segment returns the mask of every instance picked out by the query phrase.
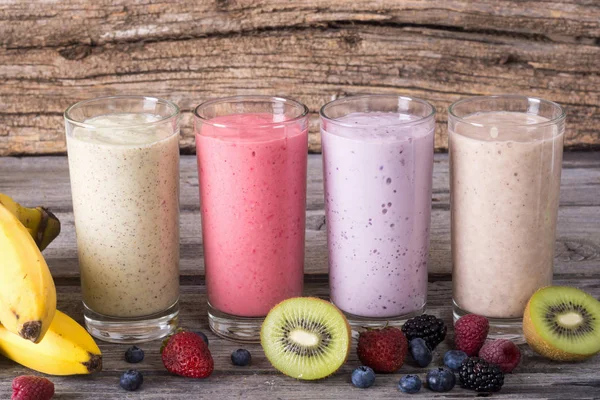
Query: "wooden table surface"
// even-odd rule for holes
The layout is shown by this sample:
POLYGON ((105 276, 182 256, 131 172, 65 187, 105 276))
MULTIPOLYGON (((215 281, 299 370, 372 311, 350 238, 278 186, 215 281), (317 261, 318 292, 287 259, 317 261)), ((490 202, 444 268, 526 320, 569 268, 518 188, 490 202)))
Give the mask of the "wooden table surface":
MULTIPOLYGON (((99 342, 104 358, 104 371, 88 376, 51 377, 56 386, 56 399, 288 399, 389 399, 406 396, 397 390, 396 385, 401 375, 409 373, 425 374, 426 370, 405 364, 398 373, 377 376, 375 385, 369 389, 355 389, 350 382, 350 372, 360 364, 353 348, 346 364, 333 376, 317 382, 301 382, 284 376, 271 367, 259 345, 241 345, 218 338, 209 332, 207 323, 196 166, 195 157, 184 156, 181 163, 181 324, 185 327, 206 332, 210 340, 210 348, 215 361, 215 372, 207 380, 193 380, 170 375, 163 367, 159 354, 160 342, 153 342, 141 345, 147 354, 145 360, 136 366, 144 375, 144 384, 138 392, 126 392, 119 387, 119 375, 131 366, 122 359, 127 346, 99 342), (229 360, 230 352, 240 347, 246 347, 252 354, 252 365, 248 367, 234 367, 229 360)), ((600 152, 566 153, 564 162, 555 259, 555 283, 580 287, 600 299, 600 152)), ((63 223, 63 232, 44 253, 53 273, 58 293, 58 308, 82 323, 82 312, 67 161, 66 157, 0 157, 0 191, 28 205, 42 204, 52 209, 63 223)), ((523 360, 516 372, 506 377, 504 388, 494 398, 600 399, 600 355, 583 363, 559 363, 546 360, 522 345, 523 360)), ((447 155, 439 154, 435 158, 428 308, 428 312, 441 317, 451 326, 451 264, 450 260, 448 170, 447 155)), ((305 294, 327 297, 328 293, 325 227, 320 155, 310 155, 307 214, 305 294)), ((13 377, 32 372, 8 360, 0 357, 0 399, 9 399, 13 377)), ((436 394, 425 389, 413 397, 457 398, 476 397, 475 393, 457 387, 447 394, 436 394)), ((448 338, 435 351, 431 367, 442 364, 443 354, 452 343, 452 332, 450 328, 448 338)))

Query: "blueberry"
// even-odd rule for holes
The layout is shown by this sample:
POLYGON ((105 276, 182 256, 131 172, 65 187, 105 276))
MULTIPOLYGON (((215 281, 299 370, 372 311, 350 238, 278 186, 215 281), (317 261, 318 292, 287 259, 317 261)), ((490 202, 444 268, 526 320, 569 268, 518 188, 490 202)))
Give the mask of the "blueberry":
POLYGON ((144 358, 144 351, 136 346, 131 346, 133 347, 128 348, 125 354, 125 361, 129 363, 137 363, 141 362, 144 358))
POLYGON ((134 391, 138 389, 142 385, 143 381, 143 376, 139 371, 135 370, 128 370, 121 375, 120 382, 120 386, 124 389, 128 391, 134 391))
POLYGON ((468 358, 467 354, 463 351, 459 350, 450 350, 445 353, 444 358, 444 364, 452 370, 454 371, 459 370, 461 366, 463 361, 468 358))
POLYGON ((417 393, 421 389, 422 383, 420 379, 417 375, 404 375, 400 380, 398 384, 399 390, 405 393, 412 394, 417 393))
POLYGON ((413 358, 420 367, 426 367, 431 363, 433 356, 431 351, 428 347, 425 341, 421 338, 415 338, 410 341, 409 345, 409 349, 411 354, 413 358))
POLYGON ((200 331, 197 331, 193 333, 195 333, 202 338, 203 341, 208 345, 209 345, 209 341, 207 337, 204 333, 200 331))
POLYGON ((251 360, 251 355, 249 351, 245 349, 237 349, 231 353, 231 360, 234 365, 239 366, 246 366, 250 364, 251 360))
POLYGON ((426 378, 427 380, 427 384, 430 390, 438 392, 444 392, 449 391, 455 386, 456 380, 455 376, 453 372, 447 368, 440 367, 429 371, 426 378))
POLYGON ((360 388, 367 388, 373 385, 375 379, 375 375, 374 371, 369 367, 365 366, 361 366, 357 368, 352 372, 351 379, 354 386, 360 388))

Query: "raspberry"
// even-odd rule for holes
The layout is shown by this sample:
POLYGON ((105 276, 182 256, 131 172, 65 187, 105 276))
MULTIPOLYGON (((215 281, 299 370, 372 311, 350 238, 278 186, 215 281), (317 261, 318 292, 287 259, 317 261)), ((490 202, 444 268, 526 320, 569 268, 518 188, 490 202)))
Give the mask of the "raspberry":
POLYGON ((511 341, 504 339, 497 339, 499 340, 487 341, 479 351, 479 357, 491 363, 498 365, 504 373, 509 373, 517 367, 521 359, 521 353, 518 347, 511 341))
POLYGON ((52 398, 54 394, 54 384, 46 378, 37 376, 18 376, 13 380, 12 385, 13 393, 11 399, 14 400, 48 400, 52 398))
POLYGON ((443 320, 439 319, 432 315, 424 314, 407 320, 402 327, 402 330, 410 343, 413 338, 422 338, 426 342, 431 351, 440 343, 444 340, 447 332, 447 328, 443 320))
POLYGON ((460 318, 455 324, 455 349, 464 351, 469 356, 476 356, 483 345, 487 336, 489 329, 489 322, 485 317, 473 314, 469 314, 460 318))
POLYGON ((504 382, 504 375, 499 366, 491 364, 484 360, 476 357, 471 357, 464 361, 459 370, 459 379, 462 387, 468 389, 474 390, 478 392, 496 392, 500 390, 504 382))

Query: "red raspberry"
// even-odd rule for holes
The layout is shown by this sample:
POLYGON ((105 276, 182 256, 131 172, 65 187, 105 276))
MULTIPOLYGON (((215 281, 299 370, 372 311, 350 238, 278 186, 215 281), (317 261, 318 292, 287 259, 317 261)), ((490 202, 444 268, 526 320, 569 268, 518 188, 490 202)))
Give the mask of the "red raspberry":
POLYGON ((476 356, 486 340, 489 329, 489 323, 486 317, 473 314, 469 314, 460 318, 455 324, 454 328, 455 332, 455 349, 464 351, 469 356, 476 356))
POLYGON ((12 385, 13 393, 11 399, 14 400, 50 400, 54 394, 54 384, 46 378, 37 376, 19 376, 13 380, 12 385))
POLYGON ((509 373, 517 367, 521 359, 521 353, 518 347, 514 343, 509 340, 503 339, 497 339, 499 340, 487 341, 479 351, 479 357, 491 363, 498 365, 504 373, 509 373))

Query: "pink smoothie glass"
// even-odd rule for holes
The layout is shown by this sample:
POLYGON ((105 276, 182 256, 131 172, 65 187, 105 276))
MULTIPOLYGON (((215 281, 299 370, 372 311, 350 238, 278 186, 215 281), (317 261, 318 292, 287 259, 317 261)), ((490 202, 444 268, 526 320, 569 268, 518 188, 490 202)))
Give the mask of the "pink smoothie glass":
POLYGON ((259 342, 262 320, 273 306, 286 299, 302 295, 304 254, 307 158, 308 146, 308 109, 304 105, 286 98, 263 96, 238 96, 205 102, 196 108, 194 114, 200 193, 203 244, 208 302, 209 325, 217 335, 238 341, 259 342))
POLYGON ((422 313, 426 307, 428 274, 429 237, 431 206, 435 113, 434 107, 425 101, 409 97, 392 95, 370 95, 343 98, 326 104, 321 110, 321 125, 326 218, 329 259, 330 292, 332 302, 347 314, 350 324, 357 328, 390 324, 398 325, 408 318, 422 313))

